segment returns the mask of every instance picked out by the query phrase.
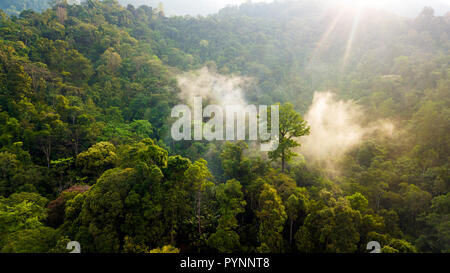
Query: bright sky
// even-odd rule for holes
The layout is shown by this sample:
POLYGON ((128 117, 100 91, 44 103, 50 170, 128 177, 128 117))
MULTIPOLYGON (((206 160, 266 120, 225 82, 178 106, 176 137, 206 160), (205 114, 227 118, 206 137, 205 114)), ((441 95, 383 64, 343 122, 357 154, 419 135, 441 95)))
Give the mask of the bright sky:
MULTIPOLYGON (((450 5, 450 0, 436 0, 432 1, 428 0, 330 0, 332 1, 350 4, 357 4, 361 3, 365 5, 377 7, 388 7, 393 5, 404 4, 425 4, 429 1, 432 5, 438 3, 445 5, 450 5)), ((225 6, 231 4, 238 4, 243 3, 249 1, 247 0, 209 0, 212 2, 217 2, 219 6, 225 6)), ((273 0, 252 0, 252 2, 273 2, 273 0)), ((192 0, 190 1, 196 1, 192 0)))
MULTIPOLYGON (((431 6, 435 11, 437 15, 442 15, 450 11, 450 0, 323 0, 332 3, 338 3, 350 5, 360 5, 385 9, 403 16, 417 16, 424 6, 431 6)), ((159 2, 163 2, 167 14, 176 14, 181 15, 186 14, 195 15, 200 14, 204 15, 217 12, 220 9, 228 5, 235 5, 247 2, 249 0, 118 0, 123 4, 132 3, 137 6, 144 4, 156 7, 159 2)), ((273 0, 252 0, 252 2, 273 2, 273 0)))
MULTIPOLYGON (((417 15, 421 11, 424 6, 430 6, 435 9, 436 15, 442 15, 450 11, 450 0, 328 0, 328 1, 342 4, 353 5, 360 5, 368 7, 373 7, 387 10, 402 15, 417 15)), ((243 3, 249 0, 216 0, 219 6, 223 7, 229 4, 238 4, 243 3)), ((252 2, 273 2, 273 0, 252 0, 252 2)))

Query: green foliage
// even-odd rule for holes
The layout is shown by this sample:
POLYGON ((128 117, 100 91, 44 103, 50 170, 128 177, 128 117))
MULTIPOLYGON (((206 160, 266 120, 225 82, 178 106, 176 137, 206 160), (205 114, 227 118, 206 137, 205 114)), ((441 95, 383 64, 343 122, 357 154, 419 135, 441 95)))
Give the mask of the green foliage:
POLYGON ((290 245, 292 245, 293 233, 293 227, 294 223, 299 217, 299 215, 306 215, 308 208, 308 201, 307 190, 306 193, 300 189, 298 189, 295 194, 290 195, 286 202, 286 211, 289 221, 290 219, 289 236, 289 241, 290 245))
POLYGON ((450 237, 448 233, 450 222, 450 208, 449 204, 450 200, 450 194, 446 194, 433 198, 430 212, 422 214, 418 220, 425 224, 425 228, 426 232, 420 236, 417 240, 417 244, 420 249, 431 252, 442 252, 446 253, 450 252, 450 237))
POLYGON ((4 10, 8 13, 12 15, 19 15, 23 10, 27 10, 42 11, 49 7, 51 0, 2 0, 0 3, 0 9, 4 10))
POLYGON ((416 253, 417 251, 415 247, 406 241, 404 240, 396 239, 392 239, 388 246, 396 250, 401 253, 416 253))
POLYGON ((240 250, 240 246, 239 235, 236 231, 238 227, 238 222, 236 218, 237 215, 244 212, 246 203, 243 199, 244 195, 242 192, 242 186, 237 180, 231 180, 223 184, 218 185, 216 191, 216 197, 219 204, 219 216, 220 214, 219 223, 216 232, 210 236, 208 243, 211 247, 215 248, 222 253, 233 253, 240 250))
POLYGON ((340 253, 355 252, 358 250, 358 243, 360 240, 360 229, 362 220, 359 211, 353 210, 345 199, 340 199, 331 207, 326 207, 308 215, 303 226, 299 230, 296 235, 296 239, 297 247, 300 252, 336 252, 340 253))
POLYGON ((16 193, 7 198, 0 197, 0 252, 5 253, 44 253, 49 252, 56 247, 62 236, 54 229, 43 225, 47 215, 45 207, 48 201, 47 199, 35 193, 23 193, 16 193))
POLYGON ((380 241, 383 253, 450 252, 449 181, 450 82, 448 20, 426 9, 414 21, 385 13, 371 11, 360 20, 350 52, 345 48, 353 18, 344 15, 325 41, 323 37, 336 14, 321 18, 322 5, 303 5, 309 1, 286 1, 267 4, 244 4, 207 17, 165 17, 163 8, 121 6, 115 1, 89 0, 79 6, 55 0, 51 8, 45 0, 0 1, 0 39, 0 252, 66 252, 66 243, 75 239, 81 243, 83 252, 130 253, 201 253, 366 252, 366 243, 380 241), (280 144, 277 150, 267 154, 259 152, 251 142, 173 142, 169 135, 171 107, 181 103, 176 77, 178 73, 203 67, 213 67, 219 74, 252 78, 251 83, 243 88, 248 104, 280 105, 280 144), (363 139, 341 158, 332 158, 336 163, 332 171, 301 154, 300 140, 312 130, 301 116, 306 113, 315 91, 332 90, 339 98, 352 100, 365 110, 358 122, 369 128, 379 118, 395 123, 394 135, 387 137, 382 131, 366 132, 363 139))
POLYGON ((268 251, 272 253, 279 253, 283 252, 283 240, 281 235, 287 216, 285 211, 285 207, 282 202, 275 189, 271 186, 264 183, 258 201, 260 207, 256 213, 259 220, 259 225, 258 240, 262 245, 258 248, 258 252, 264 253, 268 251))
POLYGON ((92 147, 86 151, 79 154, 77 158, 77 165, 82 169, 82 173, 86 175, 94 178, 94 179, 100 175, 105 171, 115 166, 117 158, 115 151, 116 149, 113 144, 106 142, 101 142, 96 144, 92 147))
POLYGON ((391 254, 395 253, 399 253, 399 251, 389 246, 383 246, 383 248, 381 250, 382 253, 391 253, 391 254))
POLYGON ((356 193, 350 196, 346 196, 349 201, 352 208, 352 209, 357 210, 361 212, 364 212, 368 207, 368 200, 360 193, 356 193))
POLYGON ((7 237, 6 241, 1 251, 3 253, 43 253, 50 252, 57 244, 59 236, 57 232, 53 229, 49 227, 42 226, 31 229, 26 229, 20 230, 14 233, 7 237))
POLYGON ((180 252, 180 250, 170 245, 166 245, 168 246, 164 246, 161 248, 157 248, 150 251, 150 253, 170 253, 175 254, 180 252))
POLYGON ((287 103, 280 106, 279 113, 279 145, 275 151, 269 152, 269 157, 273 160, 280 158, 281 162, 282 172, 286 171, 285 170, 285 164, 291 160, 297 154, 291 151, 293 148, 301 146, 296 139, 302 136, 309 135, 310 129, 306 124, 301 115, 295 112, 293 104, 287 103))

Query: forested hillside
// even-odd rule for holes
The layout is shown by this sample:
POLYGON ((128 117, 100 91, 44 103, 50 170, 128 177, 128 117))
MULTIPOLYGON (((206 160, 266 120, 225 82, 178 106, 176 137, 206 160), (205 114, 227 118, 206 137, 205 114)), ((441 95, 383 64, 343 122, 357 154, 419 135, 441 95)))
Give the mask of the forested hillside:
POLYGON ((52 0, 18 0, 20 1, 14 0, 0 0, 0 9, 2 9, 7 13, 13 15, 18 15, 24 10, 28 10, 41 11, 46 9, 49 8, 52 0))
POLYGON ((0 252, 65 252, 68 241, 79 241, 83 252, 102 253, 158 253, 162 252, 205 253, 288 253, 365 252, 368 241, 379 241, 385 253, 410 252, 450 252, 450 188, 449 165, 450 137, 450 15, 435 16, 432 9, 427 8, 415 19, 406 19, 381 11, 367 9, 362 16, 356 9, 325 8, 314 1, 243 5, 224 9, 209 17, 166 17, 161 8, 122 6, 115 0, 88 0, 80 5, 70 5, 63 1, 40 13, 27 10, 14 17, 0 10, 0 252), (281 129, 287 132, 276 152, 263 153, 251 142, 172 141, 170 134, 171 109, 184 101, 181 77, 191 84, 191 72, 216 77, 251 79, 243 93, 246 103, 270 105, 280 103, 281 129), (341 109, 356 119, 362 135, 350 146, 342 136, 354 136, 355 126, 342 126, 331 132, 316 126, 313 109, 324 93, 331 94, 327 101, 335 100, 328 123, 350 124, 346 117, 335 114, 341 109))

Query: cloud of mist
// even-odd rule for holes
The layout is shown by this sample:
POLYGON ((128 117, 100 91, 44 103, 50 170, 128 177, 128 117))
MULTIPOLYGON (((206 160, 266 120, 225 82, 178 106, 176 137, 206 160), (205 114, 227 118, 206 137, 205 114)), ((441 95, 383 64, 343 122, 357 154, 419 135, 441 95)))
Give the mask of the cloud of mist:
POLYGON ((248 78, 236 76, 227 76, 219 74, 205 67, 198 70, 183 73, 177 76, 178 85, 181 90, 179 97, 191 106, 195 96, 202 96, 204 105, 208 101, 209 104, 216 104, 221 106, 234 105, 247 105, 244 95, 244 88, 252 81, 248 78))
MULTIPOLYGON (((331 172, 337 172, 339 162, 346 153, 357 147, 365 141, 376 136, 392 137, 395 130, 394 125, 388 120, 375 120, 367 122, 367 118, 363 108, 352 100, 341 100, 332 92, 315 92, 312 104, 304 117, 311 129, 311 134, 300 139, 301 146, 298 151, 304 155, 308 162, 319 166, 331 172)), ((181 91, 179 95, 182 100, 191 105, 195 96, 203 96, 203 107, 207 104, 216 104, 221 106, 234 105, 248 105, 245 99, 244 90, 252 82, 250 78, 221 75, 205 67, 201 69, 180 74, 177 78, 181 91)))
POLYGON ((337 164, 343 155, 363 142, 375 134, 380 134, 386 136, 391 136, 394 132, 394 126, 390 121, 384 120, 376 120, 364 125, 365 115, 362 107, 351 100, 346 101, 338 99, 335 94, 328 92, 316 92, 313 99, 313 102, 304 118, 308 123, 311 128, 311 135, 301 138, 302 146, 299 151, 306 157, 308 161, 318 164, 322 167, 332 171, 337 171, 337 164))

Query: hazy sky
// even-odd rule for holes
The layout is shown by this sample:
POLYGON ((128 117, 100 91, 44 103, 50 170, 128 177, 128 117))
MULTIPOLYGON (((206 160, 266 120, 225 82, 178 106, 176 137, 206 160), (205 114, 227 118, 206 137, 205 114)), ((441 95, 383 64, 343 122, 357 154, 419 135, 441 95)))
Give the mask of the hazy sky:
MULTIPOLYGON (((137 6, 144 4, 155 7, 157 6, 159 2, 163 2, 167 15, 183 15, 187 14, 192 15, 205 15, 215 13, 220 9, 228 5, 234 5, 243 3, 249 0, 118 0, 123 4, 131 3, 137 6)), ((431 6, 435 11, 437 15, 442 15, 450 11, 450 0, 327 0, 331 2, 337 2, 349 4, 362 2, 378 8, 383 8, 387 10, 403 16, 417 16, 424 6, 431 6)), ((271 2, 274 0, 252 0, 252 2, 271 2)))
MULTIPOLYGON (((246 0, 119 0, 119 2, 126 4, 131 3, 137 6, 144 4, 149 5, 154 7, 158 6, 159 1, 163 3, 167 14, 172 15, 170 14, 182 15, 186 14, 195 15, 199 14, 204 15, 215 13, 222 8, 226 7, 228 5, 237 5, 248 1, 246 0)), ((270 2, 273 0, 254 0, 252 2, 270 2)))

